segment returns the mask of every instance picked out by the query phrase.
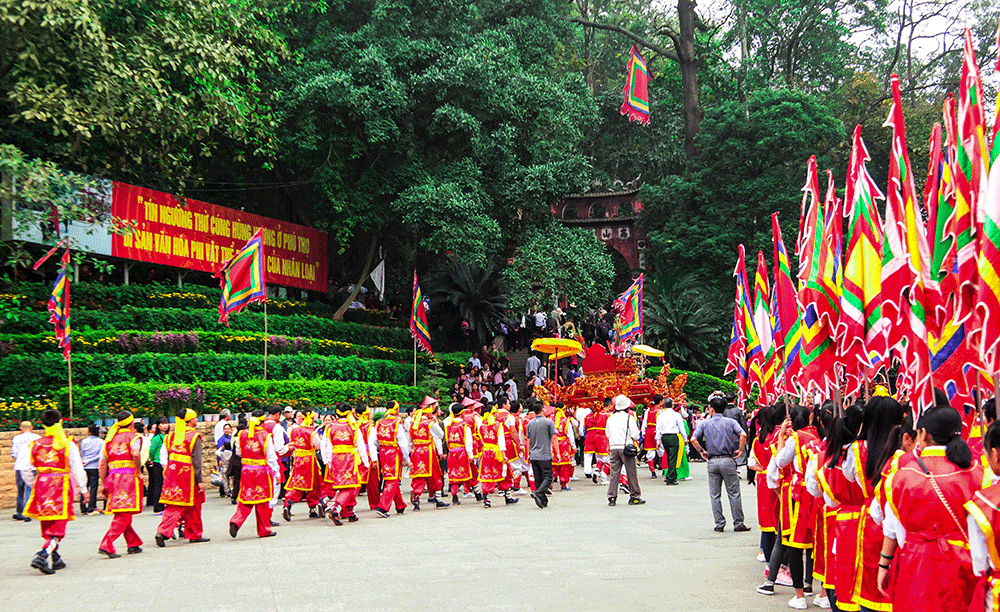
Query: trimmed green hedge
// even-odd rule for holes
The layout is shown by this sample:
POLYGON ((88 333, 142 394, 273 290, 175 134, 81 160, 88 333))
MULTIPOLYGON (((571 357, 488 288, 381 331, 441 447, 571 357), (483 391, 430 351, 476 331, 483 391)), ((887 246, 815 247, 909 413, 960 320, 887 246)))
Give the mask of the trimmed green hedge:
MULTIPOLYGON (((159 353, 193 354, 211 351, 227 353, 262 354, 264 334, 255 332, 177 331, 148 332, 143 331, 74 331, 71 335, 74 354, 126 354, 159 353)), ((413 349, 366 346, 318 338, 294 338, 270 334, 269 354, 309 354, 335 356, 352 356, 412 363, 413 349)), ((7 355, 33 355, 58 352, 56 339, 51 331, 35 334, 0 334, 0 358, 7 355)), ((436 360, 449 376, 458 376, 459 367, 466 363, 470 353, 440 353, 431 358, 419 350, 416 358, 420 365, 427 365, 436 360)))
MULTIPOLYGON (((239 409, 241 404, 251 398, 263 403, 292 402, 305 399, 315 405, 331 406, 343 401, 366 401, 374 405, 382 405, 391 398, 403 404, 419 403, 425 393, 417 387, 375 383, 332 381, 265 381, 256 379, 243 382, 206 382, 198 385, 205 394, 204 413, 215 413, 224 408, 239 409)), ((166 390, 170 385, 163 383, 119 383, 95 386, 74 386, 75 416, 104 416, 121 409, 129 409, 139 416, 154 415, 154 394, 166 390)), ((55 394, 60 410, 68 410, 68 391, 64 386, 55 394)))
MULTIPOLYGON (((127 307, 118 312, 88 311, 72 311, 72 328, 81 331, 92 330, 117 331, 135 330, 154 332, 160 330, 187 330, 228 331, 218 321, 218 311, 204 309, 190 310, 175 308, 135 308, 127 307)), ((412 350, 412 339, 408 329, 371 327, 354 323, 341 322, 317 316, 268 314, 268 333, 272 335, 325 339, 355 344, 412 350)), ((48 312, 20 312, 17 321, 6 321, 0 329, 3 334, 36 334, 51 330, 48 312)), ((243 312, 230 317, 230 331, 263 332, 264 322, 262 313, 243 312)))
MULTIPOLYGON (((72 284, 72 308, 83 310, 119 311, 125 307, 154 308, 217 308, 221 298, 221 288, 207 286, 184 284, 179 287, 175 283, 169 284, 134 285, 111 285, 99 283, 80 282, 72 284)), ((15 283, 8 287, 4 292, 20 297, 22 307, 44 311, 52 288, 51 283, 15 283)), ((303 313, 332 314, 334 310, 329 304, 314 301, 310 302, 269 298, 268 303, 270 311, 282 314, 303 313)), ((251 312, 263 312, 263 304, 254 303, 249 306, 251 312)))
MULTIPOLYGON (((263 356, 208 352, 195 354, 166 354, 146 353, 135 355, 73 355, 73 382, 83 385, 97 385, 111 383, 160 381, 178 383, 249 380, 263 375, 263 356)), ((413 383, 413 365, 382 360, 347 357, 328 357, 312 355, 276 355, 268 358, 268 377, 278 380, 297 379, 316 379, 374 382, 402 385, 413 383)), ((45 355, 11 356, 0 359, 0 396, 30 396, 63 386, 66 382, 66 366, 61 354, 50 353, 45 355)), ((426 374, 426 367, 418 366, 418 381, 426 374)))
MULTIPOLYGON (((703 373, 678 370, 671 370, 667 382, 672 382, 679 374, 686 373, 688 378, 684 388, 689 404, 704 405, 707 401, 708 396, 715 390, 721 390, 725 392, 736 392, 736 386, 733 382, 703 373)), ((646 369, 646 377, 653 378, 658 376, 661 369, 660 367, 651 367, 646 369)))

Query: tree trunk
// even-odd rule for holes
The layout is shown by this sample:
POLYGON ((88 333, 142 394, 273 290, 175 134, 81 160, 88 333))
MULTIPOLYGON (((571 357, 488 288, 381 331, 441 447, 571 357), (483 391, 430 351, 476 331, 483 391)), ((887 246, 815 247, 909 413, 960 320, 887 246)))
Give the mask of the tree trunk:
POLYGON ((360 291, 362 285, 365 281, 370 273, 372 264, 378 243, 378 239, 374 238, 370 246, 365 265, 358 281, 355 285, 354 289, 349 295, 345 302, 341 306, 334 315, 334 320, 338 321, 342 320, 345 313, 356 298, 360 291))
POLYGON ((677 53, 681 70, 685 127, 685 154, 688 159, 693 159, 697 154, 697 149, 694 141, 699 131, 702 114, 699 97, 698 74, 699 61, 695 51, 694 0, 678 0, 677 4, 679 28, 679 36, 677 41, 677 53))

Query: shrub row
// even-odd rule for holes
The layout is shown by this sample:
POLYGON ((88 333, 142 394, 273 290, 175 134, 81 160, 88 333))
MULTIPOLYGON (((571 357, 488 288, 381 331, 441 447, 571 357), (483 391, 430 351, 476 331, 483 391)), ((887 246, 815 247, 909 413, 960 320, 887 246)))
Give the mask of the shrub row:
MULTIPOLYGON (((74 355, 72 362, 74 382, 83 385, 96 385, 121 382, 141 382, 160 381, 178 383, 249 380, 263 376, 263 356, 207 352, 181 355, 148 353, 136 355, 74 355)), ((268 377, 276 380, 311 379, 375 382, 401 385, 413 383, 413 366, 385 360, 352 357, 329 357, 313 355, 278 355, 268 358, 268 377)), ((0 396, 32 396, 65 385, 67 368, 61 354, 52 353, 43 355, 11 356, 0 360, 0 396)), ((418 380, 426 374, 426 367, 418 366, 418 380)))
MULTIPOLYGON (((709 394, 716 390, 721 390, 725 392, 736 392, 736 385, 730 381, 706 374, 680 370, 671 370, 667 382, 672 382, 679 375, 683 373, 688 375, 687 381, 684 388, 689 404, 705 405, 709 394)), ((660 367, 651 367, 646 369, 646 377, 653 378, 658 376, 661 369, 660 367)))
MULTIPOLYGON (((406 404, 418 404, 423 397, 423 390, 410 386, 361 382, 302 380, 263 380, 256 379, 243 382, 205 382, 198 385, 205 394, 204 413, 216 413, 225 408, 242 412, 251 404, 289 403, 298 406, 309 404, 323 407, 335 405, 340 402, 365 402, 371 405, 383 405, 390 399, 406 404)), ((165 383, 117 383, 94 386, 74 386, 75 417, 102 417, 123 409, 130 410, 138 416, 154 416, 154 394, 171 386, 165 383)), ((68 409, 68 391, 64 386, 54 395, 59 408, 65 413, 68 409)))
MULTIPOLYGON (((198 285, 184 284, 179 287, 175 284, 129 285, 108 285, 100 283, 81 282, 72 284, 72 309, 84 310, 118 311, 125 307, 156 308, 217 308, 221 298, 221 289, 217 287, 206 287, 198 285)), ((45 311, 52 287, 50 283, 15 283, 4 289, 4 295, 18 297, 21 308, 45 311)), ((285 314, 299 313, 332 314, 334 309, 328 304, 321 302, 311 302, 269 298, 268 305, 270 311, 285 314)), ((262 312, 262 304, 253 303, 249 307, 251 311, 262 312)))
MULTIPOLYGON (((135 331, 111 332, 97 330, 71 333, 73 354, 123 354, 160 353, 191 354, 213 351, 223 353, 262 354, 264 334, 252 332, 178 331, 149 332, 135 331)), ((412 363, 413 350, 353 344, 320 338, 296 338, 271 334, 268 349, 270 355, 293 354, 310 354, 332 356, 353 356, 412 363)), ((35 334, 0 334, 0 357, 11 355, 33 355, 58 352, 56 339, 51 331, 35 334)), ((448 376, 457 376, 460 368, 468 359, 468 353, 454 353, 438 354, 432 359, 422 352, 417 352, 417 360, 420 365, 429 365, 436 361, 448 376)))
MULTIPOLYGON (((127 307, 118 312, 88 311, 72 311, 72 328, 82 331, 89 329, 111 331, 139 330, 153 332, 159 330, 201 330, 220 331, 225 329, 219 324, 217 310, 190 310, 175 308, 154 309, 127 307)), ((268 332, 273 335, 325 339, 369 346, 378 346, 412 350, 412 339, 407 329, 373 327, 314 316, 268 314, 268 332)), ((6 321, 0 329, 5 334, 35 334, 51 330, 48 312, 20 312, 17 321, 6 321)), ((264 332, 264 318, 262 313, 244 312, 230 317, 230 329, 234 331, 264 332)))

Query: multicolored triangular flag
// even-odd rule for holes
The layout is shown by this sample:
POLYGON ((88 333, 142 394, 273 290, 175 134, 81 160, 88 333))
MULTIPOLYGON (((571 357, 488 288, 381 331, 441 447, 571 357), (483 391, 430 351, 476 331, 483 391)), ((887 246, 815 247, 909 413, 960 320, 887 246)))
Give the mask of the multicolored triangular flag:
POLYGON ((627 69, 628 74, 624 90, 625 98, 621 110, 621 115, 627 115, 631 121, 637 121, 646 126, 650 123, 650 112, 648 94, 648 82, 649 78, 646 62, 634 44, 630 51, 630 57, 627 69))
POLYGON ((413 303, 410 322, 410 328, 411 334, 418 344, 429 356, 433 356, 430 339, 425 306, 423 296, 419 284, 417 274, 415 269, 414 274, 413 297, 413 303))
POLYGON ((219 310, 220 315, 219 322, 229 326, 228 316, 244 309, 249 303, 266 301, 266 276, 264 264, 265 256, 263 238, 263 229, 259 228, 255 235, 213 276, 220 279, 222 294, 219 310))
POLYGON ((63 352, 64 359, 69 360, 71 350, 70 329, 70 292, 69 265, 69 250, 68 245, 61 260, 61 268, 55 282, 48 302, 47 309, 50 314, 50 321, 54 326, 55 336, 63 352))
POLYGON ((643 274, 640 274, 630 287, 614 301, 613 308, 617 313, 616 327, 619 341, 625 341, 642 334, 643 316, 643 274))

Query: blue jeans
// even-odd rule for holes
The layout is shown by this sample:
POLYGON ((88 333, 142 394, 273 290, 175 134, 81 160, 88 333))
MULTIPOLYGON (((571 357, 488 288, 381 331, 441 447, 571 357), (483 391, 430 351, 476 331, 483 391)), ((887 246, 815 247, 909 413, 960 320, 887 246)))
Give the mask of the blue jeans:
POLYGON ((23 479, 20 471, 15 471, 16 486, 17 490, 16 505, 16 512, 17 516, 22 516, 26 505, 30 497, 32 488, 23 479))

